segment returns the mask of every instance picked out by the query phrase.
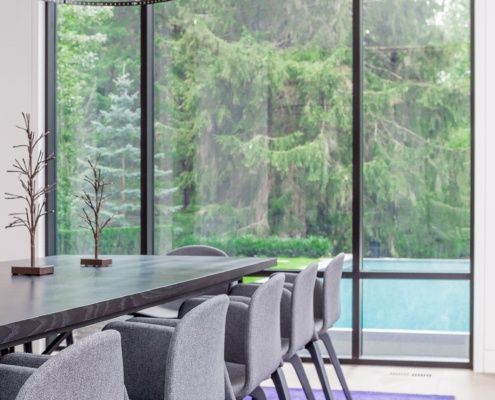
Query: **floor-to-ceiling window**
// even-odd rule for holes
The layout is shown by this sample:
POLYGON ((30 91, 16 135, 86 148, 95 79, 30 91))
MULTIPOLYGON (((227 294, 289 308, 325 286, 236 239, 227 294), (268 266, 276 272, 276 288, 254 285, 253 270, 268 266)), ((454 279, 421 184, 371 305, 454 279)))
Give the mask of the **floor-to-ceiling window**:
POLYGON ((342 251, 347 254, 342 290, 342 316, 331 332, 340 355, 355 359, 446 361, 468 365, 470 357, 471 133, 471 98, 470 7, 469 0, 365 1, 256 1, 248 2, 179 0, 150 6, 145 18, 140 7, 84 7, 57 5, 57 170, 58 178, 56 235, 58 253, 91 253, 91 237, 83 227, 77 195, 84 189, 84 177, 88 172, 86 158, 98 159, 102 172, 112 183, 106 214, 116 214, 101 239, 102 253, 142 253, 143 213, 141 155, 141 138, 152 131, 154 144, 153 219, 153 253, 163 254, 180 245, 199 243, 220 247, 232 255, 278 256, 280 267, 298 268, 316 260, 323 261, 342 251), (154 123, 142 130, 143 104, 154 112, 154 123), (142 74, 143 57, 152 62, 152 74, 142 74), (356 87, 360 87, 362 103, 352 105, 356 87), (141 36, 152 31, 153 43, 144 45, 141 36), (151 103, 140 101, 151 93, 151 103), (361 25, 356 26, 359 7, 361 25), (355 57, 359 45, 362 56, 355 57))
POLYGON ((468 0, 383 0, 363 3, 363 189, 363 271, 370 272, 398 272, 397 279, 363 279, 363 339, 362 354, 367 357, 418 357, 469 360, 470 302, 470 279, 444 280, 451 273, 453 278, 470 272, 471 126, 470 4, 468 0), (400 279, 401 272, 445 274, 437 279, 400 279))

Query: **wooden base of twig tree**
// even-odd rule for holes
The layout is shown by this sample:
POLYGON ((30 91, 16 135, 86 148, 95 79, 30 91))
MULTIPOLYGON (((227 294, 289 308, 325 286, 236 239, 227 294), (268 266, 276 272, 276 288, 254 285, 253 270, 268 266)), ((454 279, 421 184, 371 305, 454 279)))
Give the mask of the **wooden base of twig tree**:
POLYGON ((109 266, 113 263, 111 258, 106 258, 104 259, 81 259, 81 265, 87 266, 98 267, 104 267, 109 266))
POLYGON ((39 276, 53 274, 54 272, 54 266, 52 265, 46 265, 42 266, 35 266, 31 267, 19 266, 13 266, 11 270, 13 276, 14 275, 18 275, 39 276))

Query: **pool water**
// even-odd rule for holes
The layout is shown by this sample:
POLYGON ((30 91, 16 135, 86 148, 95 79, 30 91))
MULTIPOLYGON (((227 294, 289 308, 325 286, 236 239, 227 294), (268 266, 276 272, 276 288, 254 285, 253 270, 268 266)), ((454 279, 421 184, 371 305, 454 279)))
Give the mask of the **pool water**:
MULTIPOLYGON (((371 259, 365 258, 363 261, 363 270, 367 272, 405 272, 428 273, 470 273, 470 260, 462 259, 453 259, 449 260, 443 259, 401 259, 387 258, 371 259)), ((351 271, 352 267, 352 255, 347 255, 344 264, 344 271, 351 271)))
MULTIPOLYGON (((450 332, 470 332, 470 280, 373 279, 363 280, 363 329, 403 330, 450 332)), ((438 272, 451 272, 464 273, 469 272, 470 266, 469 260, 424 260, 378 259, 368 260, 364 259, 363 267, 365 271, 438 272)), ((342 279, 341 286, 341 317, 334 326, 340 328, 352 328, 352 279, 342 279)), ((349 264, 345 266, 350 269, 349 264)))

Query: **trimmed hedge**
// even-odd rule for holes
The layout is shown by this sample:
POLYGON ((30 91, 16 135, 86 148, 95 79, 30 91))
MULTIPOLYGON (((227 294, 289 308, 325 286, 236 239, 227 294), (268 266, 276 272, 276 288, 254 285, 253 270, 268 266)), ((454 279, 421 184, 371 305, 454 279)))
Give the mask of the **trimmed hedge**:
POLYGON ((199 243, 216 247, 222 249, 230 255, 245 256, 290 257, 288 258, 303 257, 317 258, 319 257, 328 256, 331 249, 331 243, 327 238, 314 236, 306 238, 297 237, 295 238, 282 238, 274 236, 264 237, 258 237, 254 235, 243 235, 238 237, 230 238, 217 237, 211 238, 201 238, 194 236, 189 236, 179 241, 173 242, 177 247, 199 243))
MULTIPOLYGON (((325 237, 313 236, 305 238, 300 237, 290 238, 282 238, 274 236, 260 237, 250 234, 229 237, 224 235, 220 236, 202 237, 195 235, 183 235, 173 238, 174 248, 186 245, 201 244, 213 246, 221 249, 233 256, 255 256, 278 257, 306 257, 315 258, 328 256, 331 251, 331 241, 325 237)), ((140 227, 106 227, 100 239, 100 254, 140 254, 140 227)), ((91 254, 93 250, 92 234, 86 229, 75 229, 73 230, 62 230, 58 231, 59 254, 91 254)), ((163 253, 163 250, 156 253, 163 253)))

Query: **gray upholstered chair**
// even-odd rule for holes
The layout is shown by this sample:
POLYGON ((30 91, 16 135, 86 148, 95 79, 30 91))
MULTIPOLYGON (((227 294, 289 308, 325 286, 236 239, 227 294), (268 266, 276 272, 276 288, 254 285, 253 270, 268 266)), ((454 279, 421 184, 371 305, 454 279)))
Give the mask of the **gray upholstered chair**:
MULTIPOLYGON (((255 400, 262 400, 266 399, 260 384, 274 374, 278 377, 283 373, 280 368, 282 364, 281 349, 280 318, 280 304, 285 278, 283 274, 275 274, 266 282, 260 285, 251 297, 229 296, 230 303, 227 315, 225 342, 225 360, 230 380, 236 400, 240 400, 249 395, 255 400)), ((179 316, 182 317, 204 301, 204 297, 187 299, 181 308, 179 316)))
POLYGON ((120 335, 114 331, 107 331, 94 334, 85 338, 54 356, 48 356, 19 353, 8 354, 0 360, 0 400, 51 400, 56 399, 89 400, 99 399, 112 400, 123 400, 128 398, 124 383, 124 378, 120 335))
POLYGON ((172 320, 157 318, 136 318, 123 322, 112 322, 103 329, 115 329, 122 335, 122 347, 125 383, 131 400, 176 400, 180 399, 195 400, 205 400, 234 399, 226 374, 224 354, 225 321, 229 301, 227 295, 220 295, 209 299, 190 312, 182 320, 172 320))
MULTIPOLYGON (((313 340, 315 332, 313 314, 313 299, 318 263, 313 263, 304 269, 299 273, 289 273, 285 274, 285 279, 284 290, 282 294, 281 307, 281 324, 282 356, 284 362, 290 362, 293 366, 297 374, 306 395, 309 400, 314 400, 315 398, 306 375, 300 358, 297 352, 305 348, 306 344, 313 340)), ((237 285, 231 290, 231 295, 250 296, 258 285, 252 284, 246 285, 237 285)), ((274 380, 280 400, 289 396, 284 389, 284 385, 274 380)))
POLYGON ((203 245, 189 245, 174 249, 167 253, 167 255, 172 256, 225 256, 223 257, 229 256, 224 251, 214 247, 203 245))
POLYGON ((285 274, 285 290, 282 299, 281 307, 282 335, 282 341, 283 349, 287 349, 283 355, 283 360, 292 364, 298 376, 306 396, 310 400, 314 400, 315 398, 298 352, 304 348, 314 335, 313 303, 313 299, 318 263, 313 263, 297 274, 285 274))
MULTIPOLYGON (((132 314, 133 316, 140 317, 165 318, 177 318, 180 307, 184 300, 185 299, 180 299, 172 301, 160 305, 148 308, 132 314)), ((214 247, 203 245, 189 245, 187 246, 179 247, 166 254, 170 256, 220 256, 224 257, 229 256, 224 251, 214 247)), ((230 282, 225 284, 221 284, 205 290, 204 293, 213 295, 220 294, 226 294, 232 285, 230 282)))
POLYGON ((314 309, 315 335, 312 341, 308 343, 306 347, 309 351, 318 373, 319 378, 324 392, 326 400, 332 400, 333 398, 321 355, 320 349, 316 341, 321 340, 324 344, 326 348, 331 362, 335 370, 347 400, 352 400, 351 395, 341 368, 340 363, 334 348, 328 331, 340 317, 340 285, 344 261, 345 253, 340 253, 329 262, 324 271, 323 277, 323 281, 317 279, 314 294, 314 309))

